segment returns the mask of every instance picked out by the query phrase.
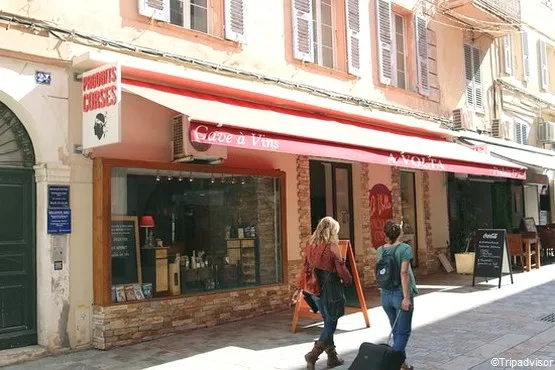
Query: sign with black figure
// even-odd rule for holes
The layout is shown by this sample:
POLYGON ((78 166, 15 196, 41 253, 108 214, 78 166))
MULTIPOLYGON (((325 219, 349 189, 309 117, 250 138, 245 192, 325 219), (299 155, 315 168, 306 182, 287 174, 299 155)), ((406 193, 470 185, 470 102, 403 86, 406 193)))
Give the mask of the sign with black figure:
POLYGON ((475 277, 482 277, 486 278, 486 283, 488 278, 499 278, 499 289, 501 286, 501 281, 503 274, 510 274, 511 280, 511 284, 513 284, 513 279, 506 230, 502 229, 481 229, 477 231, 476 238, 475 259, 472 285, 475 286, 475 277))

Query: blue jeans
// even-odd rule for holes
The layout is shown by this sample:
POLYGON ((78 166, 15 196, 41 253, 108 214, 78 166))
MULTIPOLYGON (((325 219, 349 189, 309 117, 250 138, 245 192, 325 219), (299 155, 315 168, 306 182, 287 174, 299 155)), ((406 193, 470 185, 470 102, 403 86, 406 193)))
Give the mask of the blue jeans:
POLYGON ((324 323, 324 327, 322 332, 319 338, 319 340, 327 344, 332 345, 334 344, 333 337, 337 327, 338 321, 336 320, 332 320, 328 317, 326 307, 322 303, 319 297, 313 296, 314 301, 318 307, 320 313, 321 313, 324 323))
POLYGON ((381 299, 382 306, 388 317, 392 328, 393 328, 393 342, 392 349, 398 351, 403 352, 406 357, 405 349, 409 339, 411 332, 412 319, 414 307, 414 301, 412 296, 411 299, 411 307, 410 311, 405 311, 401 310, 401 306, 403 298, 403 293, 399 288, 398 290, 390 291, 382 290, 381 299), (400 314, 394 329, 393 326, 400 310, 400 314))

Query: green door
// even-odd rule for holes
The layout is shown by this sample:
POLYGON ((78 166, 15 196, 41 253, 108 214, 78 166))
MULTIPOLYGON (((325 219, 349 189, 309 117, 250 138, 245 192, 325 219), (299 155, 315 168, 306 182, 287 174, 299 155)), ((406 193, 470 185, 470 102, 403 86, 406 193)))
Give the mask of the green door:
POLYGON ((35 186, 33 169, 0 169, 0 350, 10 348, 32 345, 37 343, 36 319, 36 278, 35 255, 35 186))

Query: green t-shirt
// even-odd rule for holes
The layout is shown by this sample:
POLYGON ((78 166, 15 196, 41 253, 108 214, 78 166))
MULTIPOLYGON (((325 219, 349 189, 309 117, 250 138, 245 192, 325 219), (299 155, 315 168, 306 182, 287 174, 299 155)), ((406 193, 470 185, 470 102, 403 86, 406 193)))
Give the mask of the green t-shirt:
POLYGON ((412 296, 419 294, 418 293, 414 276, 410 262, 413 258, 412 248, 408 244, 404 243, 401 243, 396 247, 392 246, 387 248, 383 246, 379 247, 377 251, 377 262, 381 259, 384 252, 388 254, 393 252, 393 250, 397 249, 394 256, 400 271, 401 269, 401 261, 409 261, 409 271, 408 269, 410 294, 412 296))

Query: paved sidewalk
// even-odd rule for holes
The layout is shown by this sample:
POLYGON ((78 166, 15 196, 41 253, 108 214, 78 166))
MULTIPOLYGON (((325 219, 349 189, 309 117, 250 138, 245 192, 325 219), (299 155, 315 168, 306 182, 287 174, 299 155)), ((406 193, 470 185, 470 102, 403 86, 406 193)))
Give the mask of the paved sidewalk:
MULTIPOLYGON (((503 278, 502 289, 497 289, 497 279, 471 287, 472 276, 449 275, 445 274, 419 279, 421 295, 416 298, 413 331, 407 351, 410 360, 416 369, 432 370, 437 369, 504 369, 555 368, 555 323, 539 320, 543 315, 555 313, 555 264, 531 272, 516 274, 512 286, 508 276, 503 278), (531 363, 515 362, 523 359, 534 360, 552 360, 552 366, 534 367, 531 363), (511 368, 510 358, 515 361, 511 368), (496 362, 495 358, 506 358, 496 362)), ((186 369, 304 369, 303 355, 311 348, 311 342, 321 329, 309 321, 302 320, 300 324, 310 326, 290 334, 291 310, 250 320, 203 329, 109 351, 87 350, 67 353, 5 368, 8 370, 49 370, 138 369, 161 370, 186 369)), ((389 332, 388 323, 381 307, 377 306, 377 292, 370 292, 368 297, 371 328, 365 329, 361 313, 348 315, 340 319, 336 341, 340 353, 347 361, 345 365, 336 369, 347 369, 362 341, 384 342, 389 332)), ((316 366, 325 369, 325 355, 316 366)))

